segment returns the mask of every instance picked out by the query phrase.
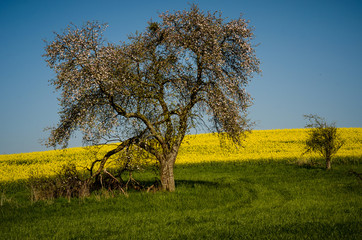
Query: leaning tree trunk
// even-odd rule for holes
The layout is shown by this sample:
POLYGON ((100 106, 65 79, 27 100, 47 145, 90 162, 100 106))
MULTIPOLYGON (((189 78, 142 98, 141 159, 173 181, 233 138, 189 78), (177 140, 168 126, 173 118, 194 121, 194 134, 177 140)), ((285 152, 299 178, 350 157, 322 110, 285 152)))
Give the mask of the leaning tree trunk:
POLYGON ((160 168, 161 186, 163 191, 168 191, 172 192, 175 191, 174 169, 174 166, 176 158, 177 153, 175 154, 170 154, 160 161, 160 168))

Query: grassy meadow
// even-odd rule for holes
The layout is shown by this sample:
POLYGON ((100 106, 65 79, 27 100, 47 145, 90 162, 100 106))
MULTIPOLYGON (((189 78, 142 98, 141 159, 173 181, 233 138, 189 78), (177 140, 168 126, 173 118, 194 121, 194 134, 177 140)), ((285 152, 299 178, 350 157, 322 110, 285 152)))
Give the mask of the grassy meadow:
MULTIPOLYGON (((216 135, 204 134, 187 136, 180 150, 175 169, 176 192, 172 193, 159 192, 151 193, 130 191, 128 196, 115 192, 101 191, 93 193, 90 197, 69 199, 62 198, 33 202, 27 180, 32 176, 50 176, 65 163, 69 161, 75 163, 80 170, 92 161, 97 154, 101 155, 109 146, 105 146, 95 151, 79 148, 22 154, 0 155, 0 239, 194 239, 360 239, 362 226, 362 183, 361 179, 362 167, 362 128, 344 128, 339 129, 346 142, 332 162, 332 171, 325 171, 323 160, 316 155, 303 155, 303 142, 306 137, 306 129, 274 130, 262 130, 254 131, 247 136, 242 148, 236 149, 227 144, 221 148, 216 135)), ((157 177, 153 171, 144 170, 134 173, 134 178, 141 182, 152 182, 157 177)), ((109 167, 116 166, 118 160, 114 158, 109 167)))

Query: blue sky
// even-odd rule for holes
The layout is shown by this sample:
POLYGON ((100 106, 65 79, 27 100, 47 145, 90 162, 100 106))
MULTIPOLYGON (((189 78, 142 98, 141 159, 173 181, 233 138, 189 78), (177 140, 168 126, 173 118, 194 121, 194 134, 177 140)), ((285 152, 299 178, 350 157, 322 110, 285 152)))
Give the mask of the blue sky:
MULTIPOLYGON (((0 22, 1 26, 0 51, 0 154, 6 154, 47 150, 39 141, 48 135, 42 130, 48 126, 54 126, 58 120, 58 95, 47 81, 56 76, 46 65, 43 58, 45 44, 42 40, 52 40, 54 31, 59 33, 71 22, 80 25, 88 20, 97 20, 110 24, 105 34, 108 41, 116 43, 125 40, 130 33, 143 30, 150 19, 158 21, 158 14, 168 10, 181 10, 189 8, 189 3, 197 3, 201 9, 213 11, 219 10, 230 19, 238 18, 242 12, 244 18, 249 19, 254 27, 256 36, 255 43, 261 43, 257 48, 257 55, 261 61, 262 75, 255 77, 247 89, 255 99, 249 117, 257 123, 254 129, 269 129, 302 128, 306 123, 302 114, 317 114, 337 123, 337 127, 362 127, 362 1, 358 0, 311 0, 289 1, 251 0, 213 0, 185 1, 167 0, 141 1, 75 0, 51 1, 1 0, 0 5, 0 22)), ((80 146, 80 136, 72 141, 70 146, 80 146)))

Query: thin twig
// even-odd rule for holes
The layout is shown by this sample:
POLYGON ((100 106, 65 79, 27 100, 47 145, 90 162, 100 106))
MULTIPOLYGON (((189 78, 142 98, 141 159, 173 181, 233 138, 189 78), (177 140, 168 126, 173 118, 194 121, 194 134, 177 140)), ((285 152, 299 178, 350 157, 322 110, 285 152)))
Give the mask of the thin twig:
POLYGON ((120 184, 119 185, 119 186, 121 190, 124 195, 128 196, 128 195, 123 189, 121 186, 122 185, 121 182, 110 173, 105 169, 103 171, 106 173, 113 179, 120 184))

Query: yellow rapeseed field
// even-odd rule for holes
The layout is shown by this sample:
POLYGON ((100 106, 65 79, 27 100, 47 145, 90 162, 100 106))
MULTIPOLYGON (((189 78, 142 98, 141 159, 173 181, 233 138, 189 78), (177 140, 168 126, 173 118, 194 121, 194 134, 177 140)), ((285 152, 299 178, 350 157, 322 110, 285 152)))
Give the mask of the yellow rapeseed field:
MULTIPOLYGON (((302 158, 315 158, 317 155, 312 155, 302 156, 307 133, 307 129, 287 129, 283 130, 255 130, 248 134, 244 142, 242 147, 236 148, 229 143, 221 144, 216 134, 206 134, 190 135, 186 136, 180 149, 176 164, 208 162, 213 161, 245 161, 268 160, 280 160, 284 159, 295 160, 302 158)), ((69 149, 6 155, 0 155, 0 182, 28 179, 31 176, 47 176, 52 175, 61 168, 62 165, 71 162, 75 164, 80 170, 90 166, 90 164, 94 159, 99 158, 108 150, 113 148, 108 145, 103 147, 69 148, 69 149)), ((342 128, 338 130, 346 141, 344 146, 338 152, 336 159, 345 159, 354 161, 358 161, 362 159, 362 128, 342 128)), ((108 164, 115 164, 115 159, 108 164)), ((148 161, 144 159, 141 161, 148 161)))

